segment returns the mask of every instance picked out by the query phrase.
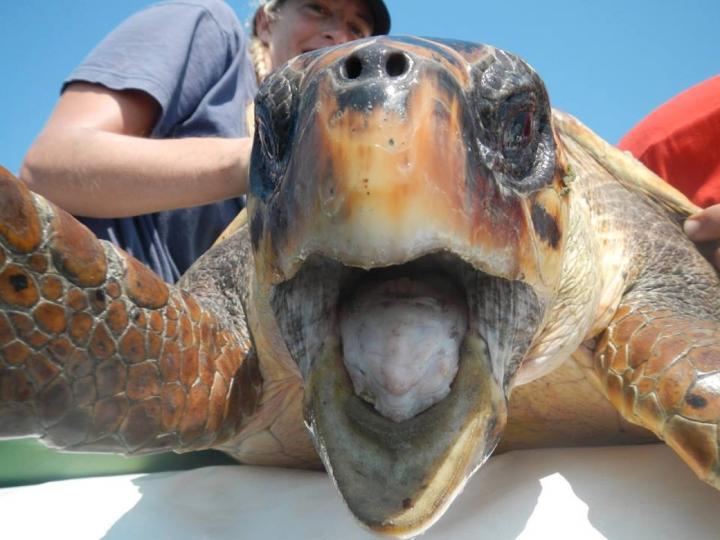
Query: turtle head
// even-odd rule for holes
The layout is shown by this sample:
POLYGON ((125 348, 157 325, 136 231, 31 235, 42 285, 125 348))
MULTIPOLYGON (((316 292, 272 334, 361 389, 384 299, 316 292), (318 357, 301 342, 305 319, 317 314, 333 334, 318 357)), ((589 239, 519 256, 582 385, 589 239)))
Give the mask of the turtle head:
POLYGON ((562 166, 556 154, 549 103, 542 81, 524 61, 492 47, 427 39, 377 37, 300 56, 264 82, 256 101, 256 132, 251 167, 250 228, 256 268, 257 290, 267 299, 283 340, 305 381, 305 420, 324 463, 352 512, 372 530, 399 536, 417 535, 435 521, 495 446, 505 425, 509 384, 540 328, 559 282, 567 216, 562 166))

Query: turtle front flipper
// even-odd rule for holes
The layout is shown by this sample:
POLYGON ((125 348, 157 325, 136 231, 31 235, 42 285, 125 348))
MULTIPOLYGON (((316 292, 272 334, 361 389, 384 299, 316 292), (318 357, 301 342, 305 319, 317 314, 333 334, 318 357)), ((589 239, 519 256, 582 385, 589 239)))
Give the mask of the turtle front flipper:
POLYGON ((702 479, 719 488, 718 426, 720 421, 720 286, 717 274, 682 232, 681 223, 697 209, 683 196, 635 160, 602 140, 570 115, 555 110, 553 120, 572 168, 569 178, 579 180, 568 189, 591 207, 592 236, 600 242, 599 268, 606 285, 595 332, 605 328, 595 347, 593 371, 607 397, 626 419, 649 429, 669 444, 702 479))
POLYGON ((618 310, 614 319, 599 341, 595 354, 595 371, 608 398, 624 417, 651 430, 672 447, 700 478, 720 490, 720 460, 718 448, 718 437, 720 422, 720 326, 716 321, 698 319, 678 314, 668 310, 657 310, 641 303, 625 302, 618 310))
POLYGON ((129 255, 98 239, 69 215, 26 189, 25 185, 0 168, 0 438, 36 436, 49 446, 70 450, 133 454, 159 451, 205 448, 219 443, 233 434, 244 413, 254 408, 260 380, 247 335, 210 302, 196 301, 190 294, 168 285, 129 255))

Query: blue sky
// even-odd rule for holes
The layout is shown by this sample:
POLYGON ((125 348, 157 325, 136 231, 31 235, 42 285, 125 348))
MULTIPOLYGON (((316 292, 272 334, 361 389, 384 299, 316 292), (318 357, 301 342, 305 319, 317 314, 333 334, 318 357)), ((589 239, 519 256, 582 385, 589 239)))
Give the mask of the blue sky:
MULTIPOLYGON (((644 115, 677 92, 720 72, 720 42, 718 38, 720 3, 716 0, 610 0, 602 1, 521 0, 488 2, 483 0, 388 0, 393 17, 393 33, 453 38, 488 43, 515 52, 529 61, 546 81, 553 105, 574 114, 612 143, 616 141, 644 115)), ((129 14, 152 2, 141 0, 5 0, 0 3, 0 65, 2 76, 0 87, 0 164, 16 172, 29 145, 42 127, 55 102, 61 81, 103 36, 129 14)), ((247 0, 229 0, 243 21, 252 12, 247 0)))

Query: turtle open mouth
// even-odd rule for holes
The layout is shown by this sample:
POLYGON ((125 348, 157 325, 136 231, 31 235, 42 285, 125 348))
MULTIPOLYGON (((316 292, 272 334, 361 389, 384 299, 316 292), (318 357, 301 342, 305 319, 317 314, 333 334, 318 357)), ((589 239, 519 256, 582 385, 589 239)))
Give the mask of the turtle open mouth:
POLYGON ((293 278, 273 288, 270 302, 291 355, 296 360, 305 381, 305 419, 320 455, 353 514, 375 531, 402 536, 418 534, 438 518, 476 467, 493 451, 504 425, 506 412, 505 380, 514 362, 519 362, 537 327, 539 308, 530 286, 481 273, 450 252, 435 252, 401 265, 364 270, 316 254, 307 259, 293 278), (537 309, 522 309, 523 317, 514 317, 517 307, 530 305, 537 309))
POLYGON ((467 308, 464 296, 450 278, 444 274, 415 275, 402 268, 392 268, 368 273, 340 303, 339 320, 344 363, 352 381, 355 393, 373 405, 380 414, 396 422, 410 419, 447 396, 458 368, 460 346, 467 330, 467 308))

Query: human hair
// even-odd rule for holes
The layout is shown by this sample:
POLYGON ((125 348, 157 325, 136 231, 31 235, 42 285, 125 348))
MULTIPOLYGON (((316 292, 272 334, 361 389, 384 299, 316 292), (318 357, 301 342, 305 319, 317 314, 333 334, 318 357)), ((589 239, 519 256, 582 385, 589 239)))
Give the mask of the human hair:
POLYGON ((269 74, 272 70, 268 62, 267 47, 258 37, 256 23, 259 12, 262 10, 268 18, 273 18, 277 16, 277 12, 280 7, 286 0, 261 0, 255 12, 251 21, 251 38, 249 46, 249 52, 258 82, 262 82, 269 74))
POLYGON ((269 18, 275 17, 279 8, 286 0, 260 0, 251 21, 251 35, 253 38, 257 38, 256 22, 258 13, 261 9, 269 18))

